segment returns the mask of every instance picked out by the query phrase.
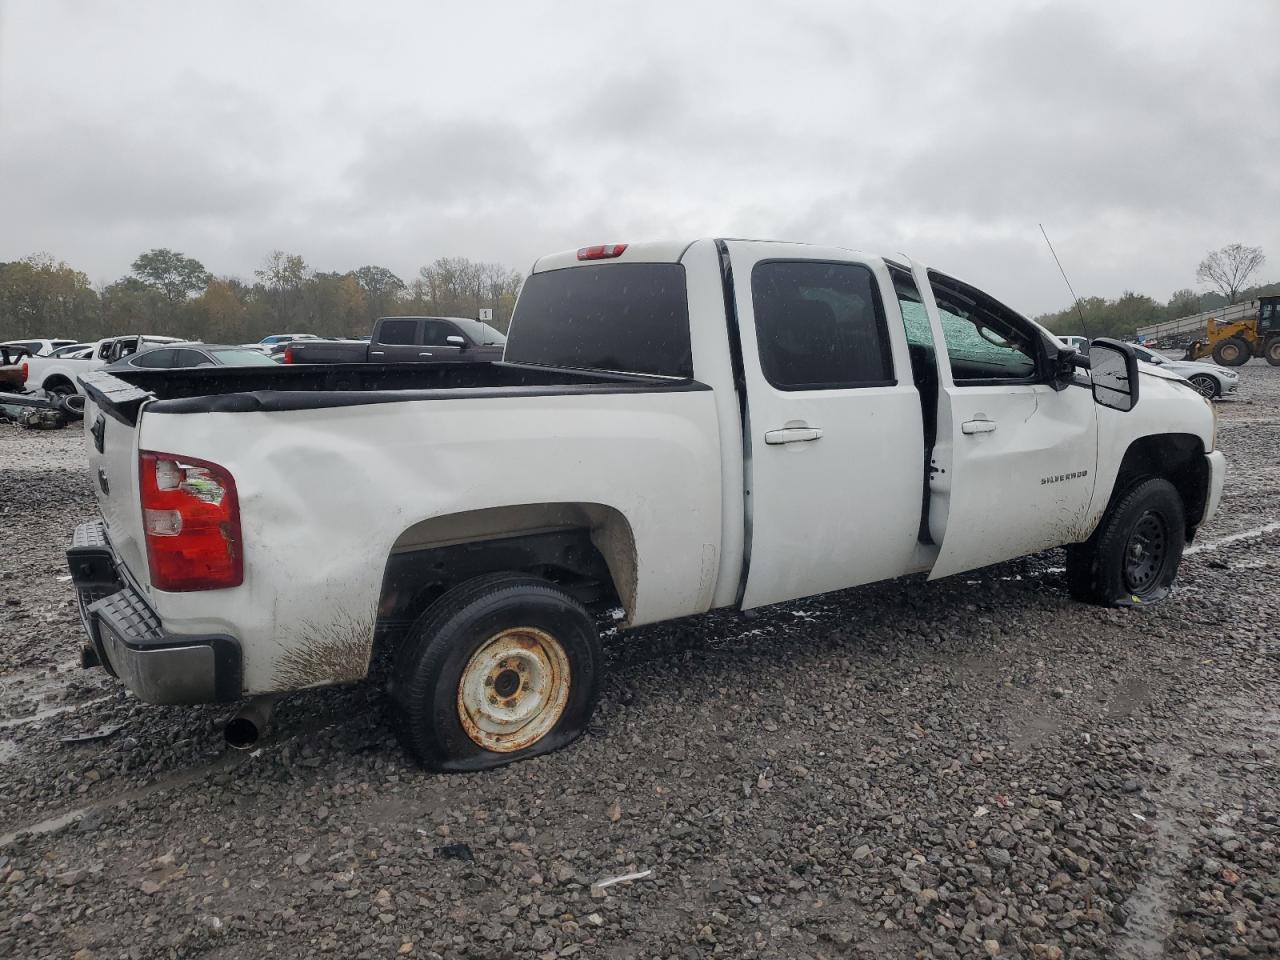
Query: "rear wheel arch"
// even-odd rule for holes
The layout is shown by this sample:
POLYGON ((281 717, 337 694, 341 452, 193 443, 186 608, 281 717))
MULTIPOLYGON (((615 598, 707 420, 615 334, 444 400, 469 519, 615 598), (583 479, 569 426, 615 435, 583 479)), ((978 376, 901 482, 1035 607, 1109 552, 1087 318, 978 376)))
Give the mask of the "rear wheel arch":
POLYGON ((69 378, 61 374, 54 374, 47 377, 42 384, 42 389, 50 393, 58 393, 77 392, 75 385, 69 378))
POLYGON ((596 613, 621 606, 629 620, 633 614, 636 589, 636 549, 631 525, 619 510, 599 503, 555 503, 547 504, 518 504, 481 509, 422 520, 401 532, 387 558, 378 604, 380 646, 392 646, 410 625, 438 599, 459 584, 475 578, 500 573, 533 575, 554 584, 596 613))

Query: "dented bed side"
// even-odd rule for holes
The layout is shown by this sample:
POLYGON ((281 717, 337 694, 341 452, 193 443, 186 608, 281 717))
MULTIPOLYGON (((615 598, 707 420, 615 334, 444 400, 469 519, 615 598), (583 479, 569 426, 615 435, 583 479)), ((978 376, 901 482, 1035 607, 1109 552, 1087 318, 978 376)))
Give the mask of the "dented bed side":
MULTIPOLYGON (((635 584, 627 619, 635 625, 700 612, 711 607, 720 560, 721 484, 716 412, 712 392, 699 386, 680 392, 434 400, 319 410, 188 415, 142 412, 131 456, 141 449, 196 456, 225 466, 236 479, 243 541, 244 583, 231 589, 166 594, 137 579, 168 633, 180 636, 225 635, 235 638, 243 653, 243 694, 274 692, 361 679, 367 672, 386 560, 404 532, 433 518, 503 506, 561 503, 600 505, 625 518, 634 548, 635 584)), ((145 554, 130 554, 131 572, 145 574, 145 554)), ((114 525, 141 529, 140 507, 133 497, 136 519, 114 525)))

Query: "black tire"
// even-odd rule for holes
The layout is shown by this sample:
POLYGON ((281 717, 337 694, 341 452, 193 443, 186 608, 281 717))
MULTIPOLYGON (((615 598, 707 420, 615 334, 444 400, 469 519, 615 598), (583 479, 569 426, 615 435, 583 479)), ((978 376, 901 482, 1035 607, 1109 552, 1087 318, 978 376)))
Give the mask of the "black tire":
POLYGON ((1264 357, 1269 364, 1275 366, 1280 366, 1280 337, 1274 337, 1265 344, 1264 351, 1264 357))
POLYGON ((1220 365, 1233 367, 1245 364, 1251 358, 1251 347, 1246 341, 1238 337, 1229 337, 1215 345, 1212 352, 1213 360, 1220 365))
POLYGON ((1069 592, 1074 599, 1105 606, 1147 605, 1161 601, 1170 595, 1186 540, 1185 510, 1175 486, 1163 478, 1150 478, 1137 483, 1112 504, 1092 537, 1084 543, 1069 546, 1067 552, 1067 577, 1069 592))
POLYGON ((1217 398, 1220 394, 1220 388, 1218 382, 1214 377, 1207 374, 1194 374, 1188 378, 1189 381, 1201 395, 1211 400, 1217 398))
MULTIPOLYGON (((603 660, 594 621, 580 603, 547 580, 521 574, 497 574, 474 579, 452 589, 432 605, 411 628, 397 654, 390 689, 401 740, 412 755, 427 769, 451 772, 483 770, 547 753, 566 745, 584 732, 596 705, 603 660), (532 705, 536 712, 521 726, 494 732, 494 715, 514 704, 517 710, 532 705), (471 697, 464 708, 463 680, 482 700, 471 697), (524 704, 518 701, 529 689, 536 692, 524 704), (510 659, 494 651, 511 650, 510 659)), ((501 716, 495 723, 505 722, 515 714, 501 716)))

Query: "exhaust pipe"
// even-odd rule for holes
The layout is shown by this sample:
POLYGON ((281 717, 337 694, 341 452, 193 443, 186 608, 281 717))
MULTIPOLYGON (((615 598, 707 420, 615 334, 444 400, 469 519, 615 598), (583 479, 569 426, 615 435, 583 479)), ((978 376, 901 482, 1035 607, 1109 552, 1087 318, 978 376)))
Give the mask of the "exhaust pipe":
POLYGON ((242 750, 251 749, 267 731, 273 711, 276 696, 271 695, 262 695, 251 699, 232 716, 227 723, 224 731, 227 744, 235 749, 242 750))

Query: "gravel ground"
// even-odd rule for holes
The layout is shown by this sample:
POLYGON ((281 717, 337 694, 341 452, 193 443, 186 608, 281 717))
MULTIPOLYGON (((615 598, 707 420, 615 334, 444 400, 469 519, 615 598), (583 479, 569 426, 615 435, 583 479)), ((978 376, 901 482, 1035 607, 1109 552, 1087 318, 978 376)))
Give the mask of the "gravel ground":
POLYGON ((1058 551, 933 583, 895 582, 742 616, 717 615, 624 634, 610 641, 611 674, 589 736, 562 753, 481 775, 428 776, 410 765, 390 734, 380 697, 367 686, 312 692, 281 703, 272 737, 254 754, 228 753, 220 737, 227 710, 142 705, 101 673, 72 663, 81 639, 61 551, 75 521, 94 512, 76 429, 38 434, 0 426, 0 783, 0 956, 45 957, 436 957, 875 957, 1176 958, 1280 956, 1280 650, 1272 591, 1280 570, 1280 370, 1255 361, 1242 370, 1241 399, 1220 404, 1219 444, 1231 460, 1224 509, 1185 560, 1177 596, 1153 610, 1101 610, 1067 600, 1058 551), (596 880, 643 870, 645 878, 599 890, 596 880), (89 732, 103 739, 65 744, 61 738, 89 732))

